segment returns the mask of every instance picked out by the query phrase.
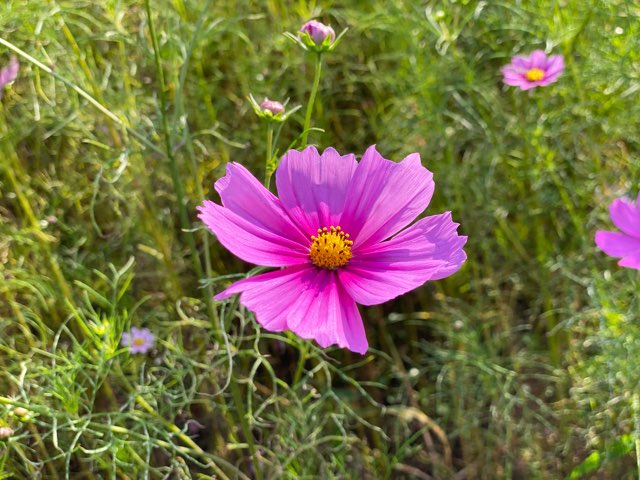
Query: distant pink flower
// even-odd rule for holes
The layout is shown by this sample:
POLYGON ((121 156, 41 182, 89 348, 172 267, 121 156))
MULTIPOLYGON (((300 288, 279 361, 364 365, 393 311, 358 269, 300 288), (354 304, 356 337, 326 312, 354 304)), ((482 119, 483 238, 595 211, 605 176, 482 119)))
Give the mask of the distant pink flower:
POLYGON ((265 98, 263 102, 259 105, 262 109, 270 112, 274 115, 284 112, 285 109, 282 103, 265 98))
POLYGON ((269 331, 291 330, 303 338, 314 339, 323 347, 336 344, 362 354, 367 351, 368 344, 357 304, 372 305, 383 303, 433 280, 444 278, 456 272, 467 258, 463 249, 467 237, 459 236, 450 212, 424 218, 408 226, 428 205, 434 190, 433 174, 422 166, 419 154, 413 153, 398 163, 384 159, 372 145, 358 164, 353 154, 342 156, 332 148, 327 148, 321 156, 313 146, 301 151, 291 150, 285 154, 276 172, 276 181, 279 198, 267 190, 247 169, 236 163, 227 164, 227 175, 216 182, 215 188, 221 197, 222 206, 207 200, 199 207, 199 217, 226 248, 245 261, 263 266, 284 268, 238 281, 215 297, 221 301, 239 292, 241 304, 255 313, 258 322, 269 331))
POLYGON ((330 41, 335 40, 335 32, 332 27, 329 26, 315 20, 311 20, 306 23, 301 27, 300 32, 309 34, 309 35, 316 45, 322 44, 327 37, 330 37, 330 41))
POLYGON ((6 85, 12 82, 16 79, 19 69, 19 63, 16 57, 11 57, 9 64, 4 68, 0 69, 0 100, 3 95, 3 90, 6 85))
POLYGON ((528 56, 513 56, 511 64, 502 67, 503 80, 507 85, 516 86, 523 90, 531 89, 540 86, 545 86, 556 81, 565 69, 564 62, 562 55, 553 55, 548 57, 542 50, 536 50, 528 56))
POLYGON ((595 238, 595 242, 599 249, 609 256, 622 259, 617 264, 621 266, 631 268, 640 269, 640 193, 636 201, 624 198, 617 199, 613 201, 610 207, 610 216, 615 226, 619 228, 622 232, 604 231, 600 230, 596 232, 595 238))
POLYGON ((130 353, 134 354, 139 353, 146 353, 153 348, 156 339, 149 329, 132 327, 130 332, 123 333, 121 343, 124 346, 129 346, 130 353))

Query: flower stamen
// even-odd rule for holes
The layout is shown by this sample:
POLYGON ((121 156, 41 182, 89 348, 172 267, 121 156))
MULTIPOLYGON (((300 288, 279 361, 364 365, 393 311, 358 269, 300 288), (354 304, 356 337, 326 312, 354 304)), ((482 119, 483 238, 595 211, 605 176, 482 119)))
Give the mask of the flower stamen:
POLYGON ((349 239, 349 235, 342 231, 341 226, 330 226, 329 228, 325 227, 319 228, 317 236, 313 235, 311 237, 312 242, 309 255, 312 263, 319 268, 334 270, 347 264, 352 257, 351 248, 354 242, 349 239))
POLYGON ((526 72, 525 77, 526 75, 527 80, 534 82, 535 81, 539 81, 543 79, 545 75, 544 71, 538 68, 531 68, 526 72))

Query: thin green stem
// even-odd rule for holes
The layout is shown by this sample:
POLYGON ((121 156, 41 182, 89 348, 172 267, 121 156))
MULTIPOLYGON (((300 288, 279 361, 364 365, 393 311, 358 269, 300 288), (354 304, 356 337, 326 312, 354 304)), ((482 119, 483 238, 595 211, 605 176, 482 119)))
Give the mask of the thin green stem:
POLYGON ((271 177, 273 173, 274 169, 272 167, 271 163, 273 156, 273 151, 272 153, 273 145, 273 127, 272 122, 268 121, 267 124, 267 142, 266 151, 265 174, 264 186, 269 190, 271 177))
MULTIPOLYGON (((187 54, 179 75, 178 89, 176 95, 176 107, 173 122, 175 125, 184 112, 184 86, 190 60, 207 13, 209 12, 212 0, 208 0, 201 10, 190 42, 187 50, 187 54)), ((193 143, 189 130, 188 122, 185 122, 183 133, 186 147, 186 151, 191 161, 193 176, 195 181, 196 191, 199 199, 205 198, 201 180, 198 176, 198 168, 196 155, 194 150, 193 143)), ((202 235, 202 240, 204 259, 204 268, 207 279, 212 278, 211 255, 209 245, 209 236, 208 231, 204 231, 204 235, 202 235)), ((213 308, 213 304, 210 300, 207 304, 209 309, 209 313, 215 332, 219 332, 217 310, 213 308)), ((206 282, 205 293, 209 299, 213 298, 213 288, 210 282, 206 282)), ((216 336, 221 340, 221 335, 216 336)))
POLYGON ((634 438, 636 458, 636 464, 637 468, 638 478, 640 480, 640 395, 637 393, 633 393, 633 403, 634 419, 635 427, 634 438))
POLYGON ((315 73, 314 80, 309 100, 307 107, 303 129, 302 146, 306 146, 307 144, 308 134, 310 126, 311 117, 319 85, 321 74, 322 65, 321 58, 322 53, 317 53, 316 57, 315 68, 315 73))
POLYGON ((232 378, 230 383, 230 387, 235 407, 236 407, 236 412, 240 421, 242 431, 249 448, 250 455, 254 470, 255 476, 258 480, 262 480, 263 476, 256 454, 256 450, 252 432, 251 431, 247 418, 239 386, 236 379, 232 378))
MULTIPOLYGON (((150 33, 152 41, 155 63, 160 89, 159 95, 161 106, 161 115, 165 149, 165 153, 168 159, 174 190, 177 198, 180 221, 185 234, 190 251, 194 267, 198 278, 203 278, 203 271, 193 235, 185 203, 185 195, 172 145, 167 113, 166 85, 160 55, 159 46, 151 9, 150 0, 145 0, 146 11, 147 13, 150 33)), ((205 295, 205 300, 211 317, 215 318, 215 311, 212 300, 209 295, 205 295)))
POLYGON ((301 378, 307 358, 307 354, 308 346, 306 340, 301 340, 300 355, 296 370, 294 374, 292 386, 297 385, 301 378))

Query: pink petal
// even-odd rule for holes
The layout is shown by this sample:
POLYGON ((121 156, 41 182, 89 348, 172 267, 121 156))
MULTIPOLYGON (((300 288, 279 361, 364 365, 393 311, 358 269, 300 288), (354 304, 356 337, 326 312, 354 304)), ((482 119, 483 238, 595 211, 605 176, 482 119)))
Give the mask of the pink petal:
POLYGON ((595 242, 599 249, 608 255, 614 257, 623 257, 636 255, 640 255, 640 239, 632 237, 620 232, 597 231, 595 237, 595 242))
POLYGON ((0 88, 4 87, 7 84, 15 80, 17 76, 19 69, 19 64, 18 60, 14 57, 12 57, 9 64, 4 68, 0 70, 0 88))
POLYGON ((308 147, 301 152, 290 150, 282 159, 276 173, 277 188, 280 200, 290 216, 304 231, 308 237, 317 233, 318 228, 333 226, 338 226, 348 194, 348 187, 357 165, 353 154, 341 156, 332 148, 326 148, 321 157, 314 147, 308 147))
POLYGON ((516 68, 524 70, 528 70, 530 67, 531 63, 529 58, 525 56, 517 55, 512 58, 511 63, 510 65, 516 68))
POLYGON ((628 256, 621 259, 618 263, 619 266, 625 267, 629 268, 640 269, 640 255, 635 255, 633 256, 628 256))
POLYGON ((408 156, 399 164, 385 159, 378 153, 373 145, 367 149, 354 174, 349 189, 349 198, 340 222, 344 231, 350 234, 354 242, 354 250, 384 240, 400 230, 410 223, 428 206, 434 190, 433 174, 422 166, 419 154, 415 153, 408 156))
POLYGON ((467 259, 463 248, 467 238, 457 234, 458 224, 452 221, 450 211, 442 214, 424 218, 391 239, 359 251, 344 269, 339 270, 339 279, 349 294, 359 303, 366 305, 373 305, 385 302, 420 286, 427 281, 440 279, 455 273, 467 259))
POLYGON ((543 50, 536 50, 531 53, 529 57, 530 61, 530 68, 537 68, 543 70, 545 69, 547 61, 547 56, 543 50))
POLYGON ((257 265, 270 266, 282 266, 308 263, 308 248, 299 243, 294 241, 280 233, 268 230, 262 226, 244 218, 230 210, 205 199, 202 205, 198 207, 199 217, 225 247, 235 255, 246 261, 257 265))
POLYGON ((510 74, 509 76, 505 75, 503 78, 503 82, 508 85, 512 86, 521 87, 530 85, 530 83, 532 83, 527 80, 522 75, 518 75, 518 76, 510 74))
POLYGON ((240 302, 247 308, 255 313, 257 321, 267 330, 278 331, 289 329, 303 338, 316 340, 320 346, 325 347, 335 344, 364 355, 368 347, 363 324, 355 302, 337 281, 335 271, 317 269, 312 266, 296 266, 260 275, 236 282, 223 292, 215 297, 218 301, 236 293, 241 293, 240 302))
POLYGON ((288 238, 308 247, 310 239, 296 226, 289 217, 278 198, 268 190, 242 165, 235 163, 228 163, 226 175, 215 183, 215 188, 219 193, 224 207, 251 223, 275 234, 288 238))
POLYGON ((610 207, 610 214, 614 225, 627 234, 640 239, 640 205, 630 200, 624 198, 620 198, 613 201, 610 207))
POLYGON ((549 77, 554 77, 554 79, 558 77, 565 69, 564 62, 562 55, 552 55, 547 60, 547 64, 545 68, 545 79, 549 77))

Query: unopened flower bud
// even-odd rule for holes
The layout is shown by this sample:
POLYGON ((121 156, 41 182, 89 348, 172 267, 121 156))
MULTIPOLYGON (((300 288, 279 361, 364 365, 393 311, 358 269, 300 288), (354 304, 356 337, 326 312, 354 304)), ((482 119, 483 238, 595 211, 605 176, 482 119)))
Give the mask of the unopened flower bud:
POLYGON ((265 98, 265 100, 260 104, 260 108, 266 113, 267 111, 275 115, 279 114, 285 111, 285 109, 282 103, 265 98))
POLYGON ((24 417, 28 416, 29 412, 28 410, 22 407, 15 407, 17 408, 13 409, 13 414, 18 417, 24 417))
POLYGON ((332 43, 335 39, 335 32, 332 27, 329 26, 315 20, 311 20, 303 25, 299 32, 308 34, 316 45, 320 46, 324 42, 327 37, 329 37, 332 43))
POLYGON ((5 439, 6 439, 12 436, 14 432, 13 429, 12 429, 8 427, 0 427, 0 440, 5 439))

